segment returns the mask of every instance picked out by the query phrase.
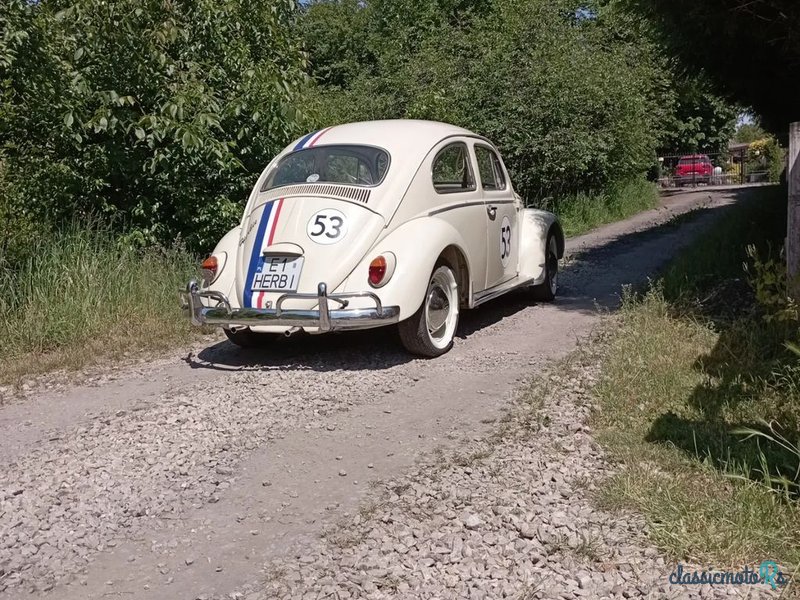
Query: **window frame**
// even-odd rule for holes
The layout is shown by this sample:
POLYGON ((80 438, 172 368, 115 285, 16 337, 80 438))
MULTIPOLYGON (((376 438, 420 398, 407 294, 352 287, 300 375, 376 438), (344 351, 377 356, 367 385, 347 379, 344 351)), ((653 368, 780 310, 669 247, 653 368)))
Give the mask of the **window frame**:
POLYGON ((275 165, 266 176, 262 185, 259 190, 259 194, 269 191, 292 185, 314 185, 309 182, 304 182, 286 183, 275 186, 268 187, 268 183, 283 162, 291 157, 301 153, 306 152, 323 149, 327 147, 360 148, 366 148, 382 152, 387 158, 387 164, 384 172, 381 178, 378 182, 371 184, 344 182, 323 181, 313 182, 325 185, 342 185, 363 188, 375 188, 383 184, 392 166, 392 156, 386 149, 379 146, 367 144, 358 144, 339 143, 335 144, 326 144, 292 151, 287 153, 278 160, 275 165))
POLYGON ((435 192, 440 195, 444 195, 464 193, 471 193, 477 191, 478 187, 476 178, 472 162, 469 145, 463 140, 457 140, 448 143, 439 150, 434 157, 431 163, 431 167, 430 180, 435 192), (470 187, 451 190, 442 190, 438 188, 434 178, 435 169, 437 162, 442 154, 454 146, 462 146, 465 154, 471 185, 470 187))
POLYGON ((502 187, 485 188, 481 177, 481 187, 482 191, 495 192, 505 192, 509 189, 507 173, 506 175, 503 164, 499 154, 496 149, 486 143, 476 142, 474 145, 475 159, 478 164, 478 174, 480 177, 480 166, 478 156, 478 150, 481 149, 487 150, 490 154, 492 169, 496 180, 501 179, 503 184, 502 187))

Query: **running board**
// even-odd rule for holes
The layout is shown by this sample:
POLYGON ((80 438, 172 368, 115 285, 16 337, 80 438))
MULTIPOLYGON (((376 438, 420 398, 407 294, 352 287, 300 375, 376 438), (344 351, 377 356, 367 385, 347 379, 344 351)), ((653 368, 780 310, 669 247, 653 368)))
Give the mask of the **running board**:
POLYGON ((513 290, 514 289, 536 284, 536 278, 531 278, 520 281, 518 276, 508 281, 474 295, 472 308, 477 307, 482 304, 498 297, 513 290))

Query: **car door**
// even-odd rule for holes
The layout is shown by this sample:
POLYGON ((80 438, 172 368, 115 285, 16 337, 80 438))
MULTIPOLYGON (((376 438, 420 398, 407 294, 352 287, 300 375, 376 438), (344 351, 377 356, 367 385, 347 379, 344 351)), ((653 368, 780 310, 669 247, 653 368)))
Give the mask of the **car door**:
POLYGON ((518 262, 518 237, 519 233, 518 222, 519 207, 512 189, 508 182, 502 163, 496 151, 488 145, 478 142, 473 147, 485 209, 487 244, 486 281, 485 290, 502 284, 517 276, 518 262))
POLYGON ((431 200, 432 216, 445 221, 461 234, 470 266, 471 287, 474 294, 485 290, 486 236, 484 219, 485 211, 475 172, 474 162, 467 138, 450 138, 443 141, 435 148, 430 170, 431 183, 435 194, 431 200))

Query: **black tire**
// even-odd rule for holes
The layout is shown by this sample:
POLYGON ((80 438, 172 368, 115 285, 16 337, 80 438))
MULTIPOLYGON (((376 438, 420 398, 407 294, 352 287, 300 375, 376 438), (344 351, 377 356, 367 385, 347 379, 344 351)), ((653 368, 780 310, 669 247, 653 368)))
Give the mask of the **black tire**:
POLYGON ((275 339, 276 335, 268 333, 258 333, 246 328, 235 330, 224 328, 223 330, 228 339, 237 346, 248 349, 253 348, 258 348, 262 347, 270 341, 275 339))
POLYGON ((398 324, 398 329, 401 341, 406 350, 415 355, 430 358, 441 356, 451 349, 458 323, 459 309, 459 301, 458 280, 453 269, 447 263, 438 263, 431 275, 423 302, 414 315, 398 324), (436 321, 429 325, 429 318, 436 321))
POLYGON ((553 233, 549 233, 547 239, 545 249, 546 254, 545 265, 545 278, 542 284, 531 286, 530 293, 533 300, 543 302, 551 302, 555 299, 558 289, 558 252, 557 241, 553 233))

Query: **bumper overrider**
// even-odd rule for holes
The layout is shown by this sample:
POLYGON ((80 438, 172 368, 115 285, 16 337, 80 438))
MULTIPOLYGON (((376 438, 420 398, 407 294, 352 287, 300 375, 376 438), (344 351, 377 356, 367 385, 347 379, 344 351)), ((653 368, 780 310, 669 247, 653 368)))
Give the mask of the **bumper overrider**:
POLYGON ((233 308, 225 295, 216 291, 202 290, 196 280, 192 280, 181 294, 184 310, 187 311, 194 325, 247 326, 278 326, 306 328, 317 328, 322 331, 365 329, 396 323, 399 319, 400 308, 396 306, 383 306, 377 295, 371 292, 363 292, 328 295, 325 282, 319 283, 317 294, 286 293, 277 299, 273 308, 233 308), (294 299, 317 300, 318 309, 306 310, 283 308, 283 304, 294 299), (352 298, 369 298, 375 303, 375 307, 365 308, 347 308, 352 298), (201 301, 203 297, 217 304, 212 307, 204 306, 201 301), (331 309, 330 303, 336 304, 335 308, 331 309))

